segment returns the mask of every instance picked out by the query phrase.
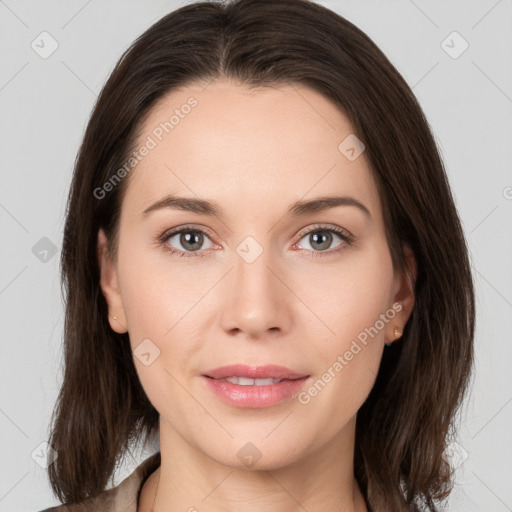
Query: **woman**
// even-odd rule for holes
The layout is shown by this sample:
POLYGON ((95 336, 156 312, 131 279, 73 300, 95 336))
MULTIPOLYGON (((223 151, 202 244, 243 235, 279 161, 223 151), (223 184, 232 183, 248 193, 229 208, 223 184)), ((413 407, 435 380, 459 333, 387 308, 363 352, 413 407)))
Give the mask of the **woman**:
POLYGON ((137 39, 119 61, 96 103, 78 156, 69 197, 62 256, 62 278, 66 291, 65 372, 48 442, 59 455, 49 467, 50 486, 63 504, 48 511, 103 510, 142 512, 170 510, 265 510, 384 511, 435 510, 451 492, 451 468, 443 455, 470 379, 473 358, 474 290, 465 240, 443 165, 424 114, 406 82, 374 43, 351 23, 326 8, 306 0, 238 0, 189 4, 165 16, 137 39), (161 447, 118 486, 106 491, 108 480, 131 445, 142 445, 155 436, 161 447))

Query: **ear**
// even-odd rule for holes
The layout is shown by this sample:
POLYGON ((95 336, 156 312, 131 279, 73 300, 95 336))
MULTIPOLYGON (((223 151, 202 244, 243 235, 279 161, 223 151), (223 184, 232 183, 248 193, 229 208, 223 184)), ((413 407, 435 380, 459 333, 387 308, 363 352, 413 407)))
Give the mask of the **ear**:
POLYGON ((400 311, 396 305, 393 309, 398 312, 393 319, 387 325, 386 342, 390 343, 400 338, 403 332, 405 326, 412 312, 415 301, 415 295, 414 291, 417 274, 417 263, 413 251, 407 244, 403 244, 403 250, 406 261, 406 270, 398 275, 395 280, 395 286, 393 304, 400 304, 400 311), (397 330, 395 333, 395 327, 397 330))
POLYGON ((100 269, 100 285, 108 306, 109 315, 108 318, 112 330, 118 333, 123 333, 127 332, 126 324, 127 325, 125 312, 119 288, 118 281, 117 270, 116 266, 112 261, 107 248, 107 237, 101 228, 98 233, 97 248, 98 262, 100 269))

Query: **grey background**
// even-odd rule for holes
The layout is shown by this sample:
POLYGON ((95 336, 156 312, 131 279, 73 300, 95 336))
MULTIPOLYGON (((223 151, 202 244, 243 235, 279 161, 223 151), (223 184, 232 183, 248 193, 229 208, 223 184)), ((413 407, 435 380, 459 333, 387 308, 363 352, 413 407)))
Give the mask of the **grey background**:
MULTIPOLYGON (((132 0, 47 2, 0 0, 0 141, 0 230, 0 308, 1 342, 0 375, 0 511, 39 510, 57 503, 50 490, 45 471, 36 461, 42 460, 50 416, 62 377, 61 352, 63 311, 59 285, 58 262, 61 248, 64 208, 74 159, 95 98, 123 50, 158 18, 187 2, 156 0, 145 2, 132 0), (44 60, 30 45, 34 41, 42 47, 40 33, 46 30, 59 44, 55 52, 44 60)), ((476 372, 471 393, 460 417, 459 439, 448 455, 458 464, 456 486, 450 501, 449 511, 512 511, 511 429, 512 423, 511 331, 512 327, 512 143, 512 0, 449 1, 403 0, 335 0, 321 2, 356 24, 376 42, 412 87, 429 120, 445 162, 470 249, 477 291, 476 372), (447 44, 457 53, 461 48, 462 40, 442 42, 455 30, 468 42, 469 48, 455 59, 445 51, 447 44)), ((115 477, 116 485, 156 448, 144 452, 136 451, 115 477)), ((43 48, 50 49, 49 38, 43 48)))

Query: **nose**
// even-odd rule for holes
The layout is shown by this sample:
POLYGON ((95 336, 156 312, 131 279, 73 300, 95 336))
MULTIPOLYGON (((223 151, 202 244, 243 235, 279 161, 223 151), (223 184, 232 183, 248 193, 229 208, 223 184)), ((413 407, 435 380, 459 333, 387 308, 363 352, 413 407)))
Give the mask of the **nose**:
POLYGON ((247 253, 240 249, 233 257, 233 268, 223 283, 222 294, 222 325, 225 331, 232 334, 236 333, 240 336, 244 333, 247 338, 256 339, 262 339, 269 336, 277 337, 288 330, 291 322, 291 309, 293 298, 293 294, 286 285, 286 277, 278 262, 271 257, 270 250, 263 250, 253 261, 255 248, 249 244, 247 253))

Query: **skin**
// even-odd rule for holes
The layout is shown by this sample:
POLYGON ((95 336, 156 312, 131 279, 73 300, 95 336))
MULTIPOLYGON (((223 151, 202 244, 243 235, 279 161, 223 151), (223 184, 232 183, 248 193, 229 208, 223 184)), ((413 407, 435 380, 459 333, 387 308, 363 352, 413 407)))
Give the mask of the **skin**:
MULTIPOLYGON (((367 511, 352 470, 356 414, 374 385, 385 343, 395 340, 394 327, 402 331, 414 305, 413 287, 404 274, 394 272, 386 239, 380 199, 364 153, 350 162, 337 147, 353 131, 348 120, 332 102, 310 88, 295 85, 252 90, 222 78, 208 85, 194 84, 171 92, 155 106, 141 128, 140 143, 192 95, 199 104, 143 158, 131 173, 121 211, 118 255, 114 262, 107 253, 105 233, 97 233, 102 289, 108 304, 111 329, 129 334, 133 350, 148 337, 161 353, 148 367, 133 357, 142 386, 160 415, 160 445, 162 464, 145 483, 137 511, 163 510, 273 512, 312 511, 367 511), (318 380, 365 328, 369 328, 399 300, 402 308, 307 405, 292 397, 272 407, 243 409, 226 405, 206 388, 200 376, 203 371, 228 364, 281 364, 318 380), (223 208, 223 219, 164 207, 143 217, 143 210, 170 193, 215 201, 223 208), (354 206, 342 206, 300 216, 284 215, 292 202, 334 195, 352 196, 369 208, 371 218, 354 206), (157 238, 168 229, 188 225, 206 232, 199 252, 181 244, 179 234, 160 244, 157 238), (349 246, 334 232, 325 249, 307 233, 319 223, 348 230, 357 240, 349 246), (253 263, 247 263, 235 250, 248 235, 254 238, 264 251, 253 263), (236 454, 249 441, 262 453, 259 461, 249 469, 236 454), (165 245, 189 253, 193 257, 182 257, 165 250, 165 245)), ((404 247, 411 268, 415 271, 414 256, 404 247)))

